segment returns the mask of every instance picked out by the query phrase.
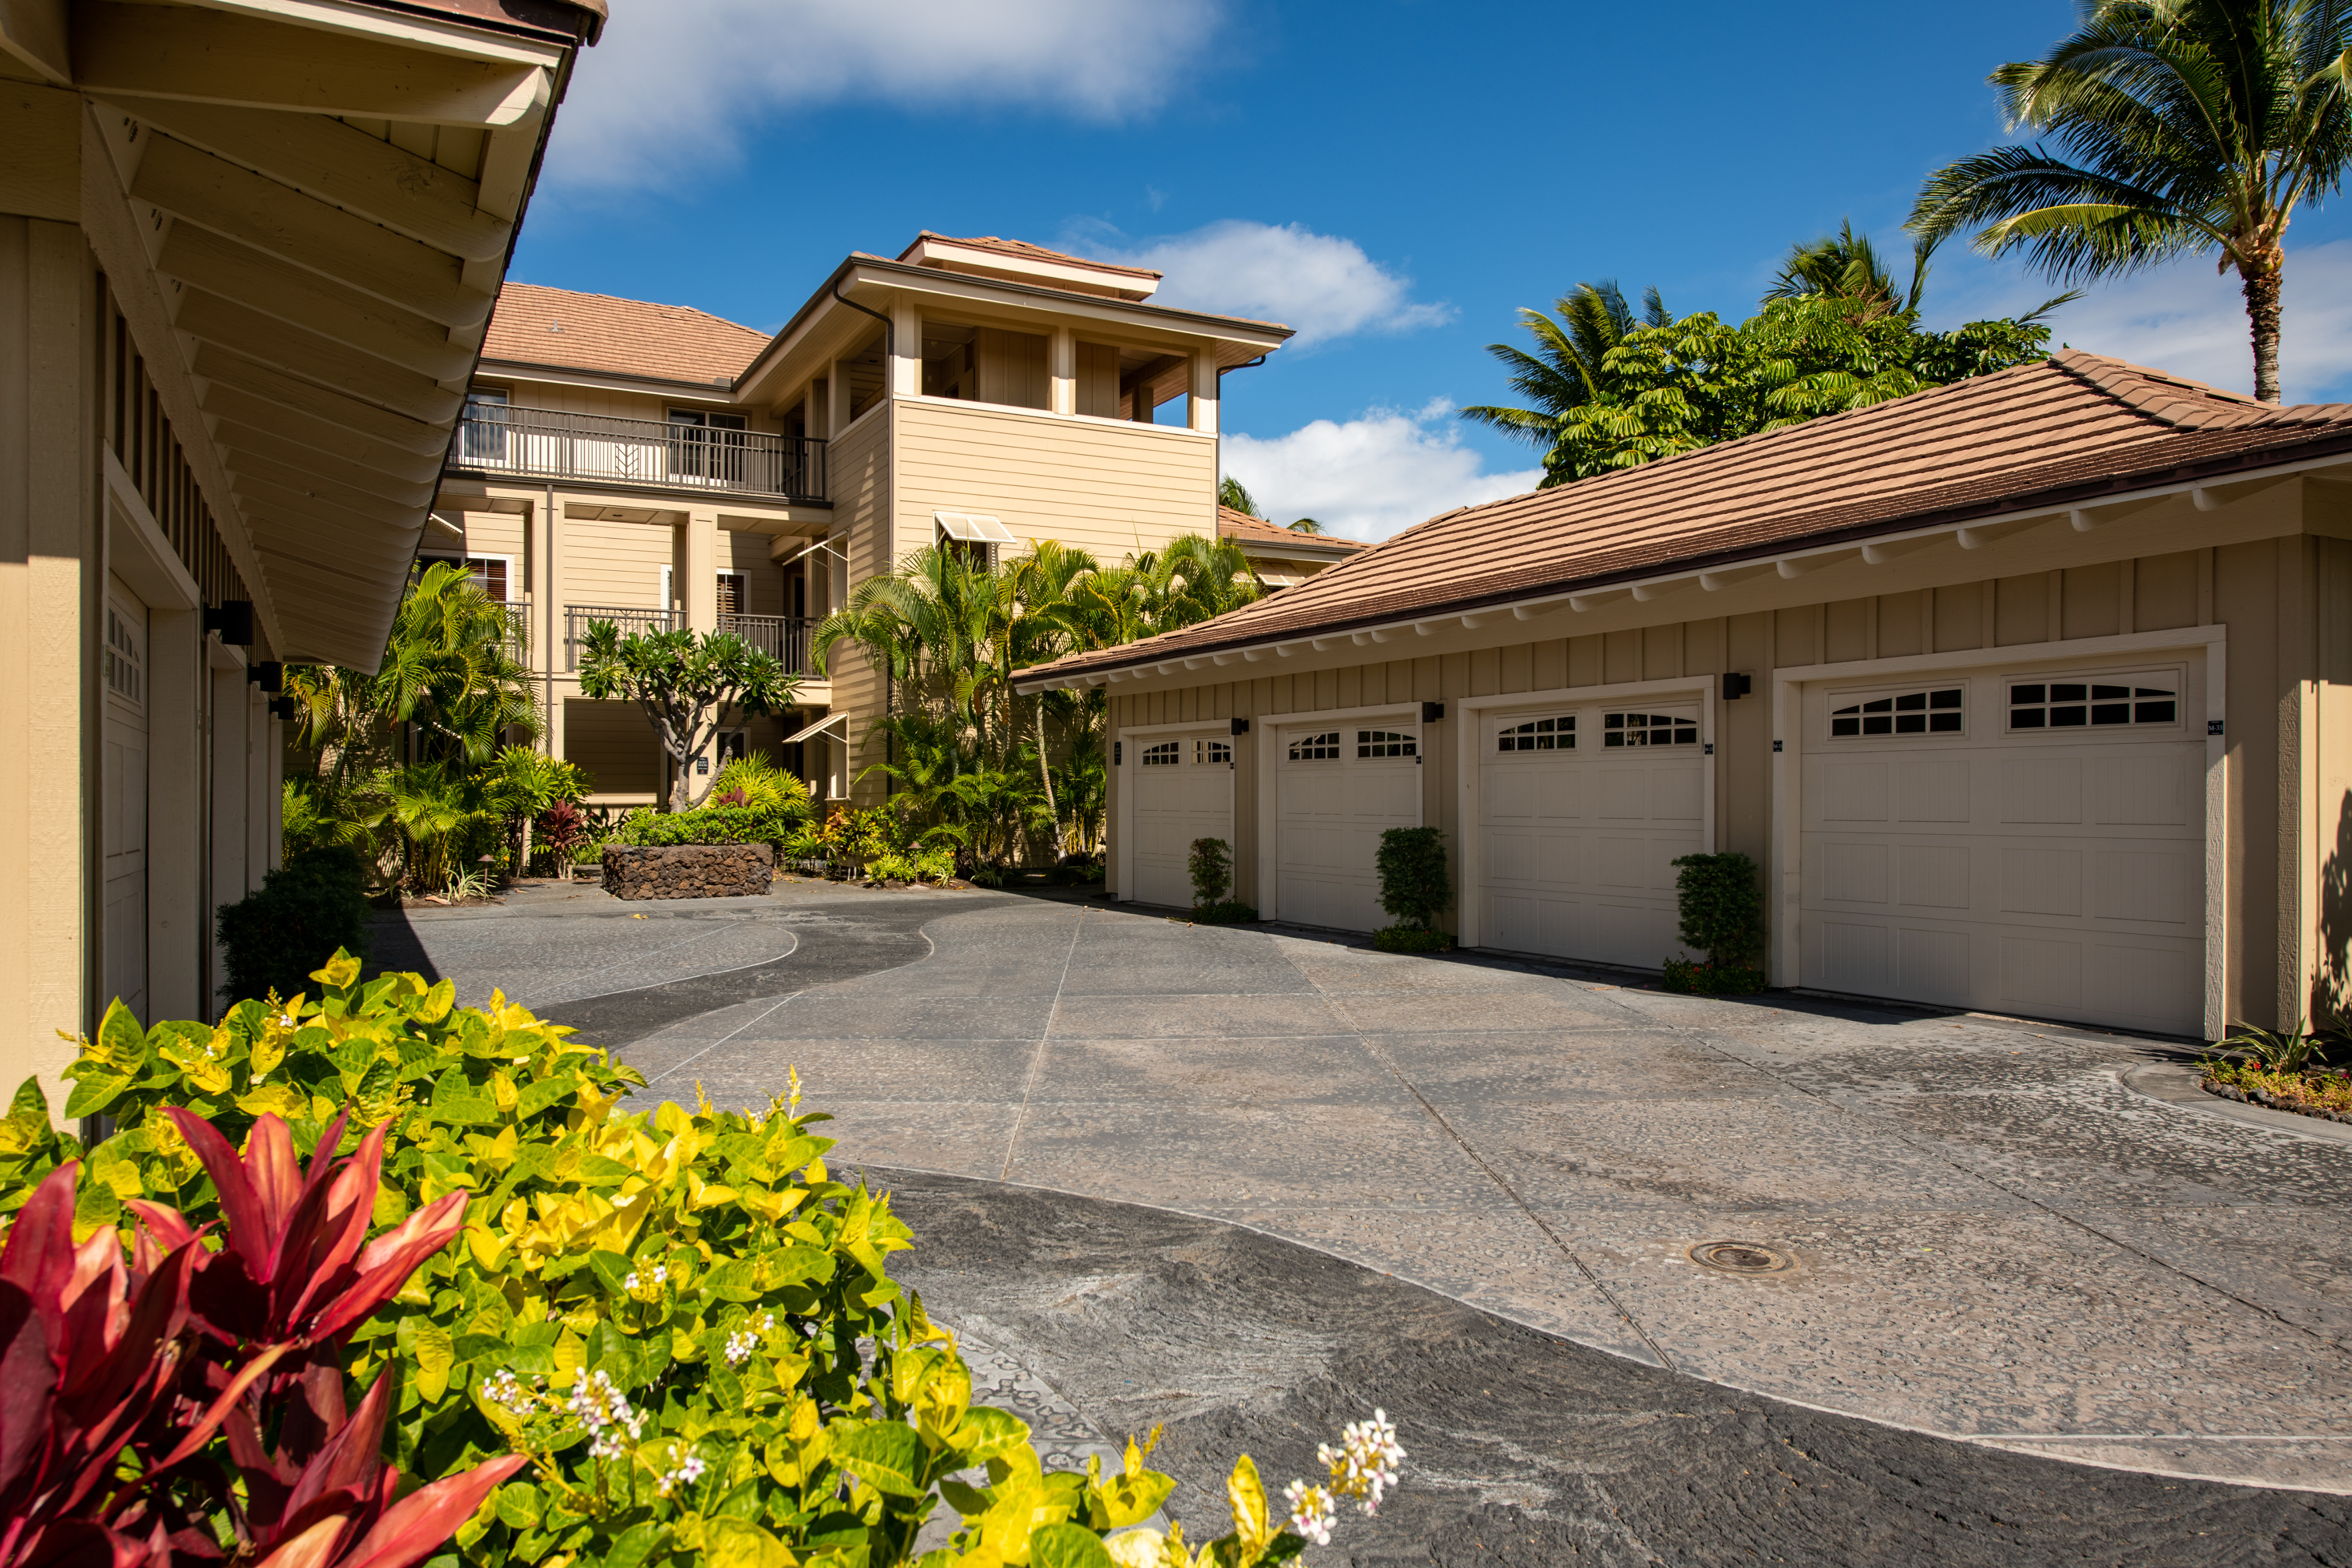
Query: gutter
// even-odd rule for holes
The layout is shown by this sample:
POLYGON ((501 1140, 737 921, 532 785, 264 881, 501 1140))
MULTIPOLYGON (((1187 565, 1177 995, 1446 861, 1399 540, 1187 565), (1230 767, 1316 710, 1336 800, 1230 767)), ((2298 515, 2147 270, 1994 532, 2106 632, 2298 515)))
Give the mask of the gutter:
POLYGON ((1629 597, 1642 604, 1695 582, 1707 593, 1772 572, 1790 581, 1857 552, 1867 563, 1878 564, 1954 534, 1961 550, 1974 550, 2063 514, 2077 533, 2100 528, 2099 509, 2189 493, 2199 510, 2211 510, 2221 503, 2207 494, 2210 486, 2288 477, 2315 468, 2340 466, 2352 448, 2352 433, 2340 432, 2317 456, 2280 463, 2217 462, 2168 483, 2122 489, 2123 476, 2098 485, 2076 485, 1923 515, 1938 519, 1924 525, 1920 515, 1843 528, 1761 552, 1751 549, 1687 556, 1670 566, 1653 565, 1538 590, 1433 605, 1400 617, 1393 611, 1267 637, 1240 638, 1119 660, 1014 685, 1019 694, 1113 684, 1156 664, 1159 673, 1294 657, 1303 646, 1320 653, 1344 637, 1360 647, 1433 635, 1451 620, 1475 630, 1504 616, 1528 622, 1565 606, 1577 614, 1629 597))

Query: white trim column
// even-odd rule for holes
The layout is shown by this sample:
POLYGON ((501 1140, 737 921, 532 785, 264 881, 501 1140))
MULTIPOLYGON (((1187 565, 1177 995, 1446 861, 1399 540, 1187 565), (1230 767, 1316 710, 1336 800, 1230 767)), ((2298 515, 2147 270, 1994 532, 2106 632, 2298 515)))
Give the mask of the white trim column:
POLYGON ((1076 341, 1074 328, 1063 326, 1053 329, 1048 344, 1049 411, 1062 415, 1074 415, 1076 411, 1076 341))
POLYGON ((1219 382, 1217 360, 1213 349, 1195 350, 1192 359, 1190 394, 1188 400, 1188 426, 1193 431, 1213 435, 1219 430, 1219 382))
POLYGON ((890 334, 887 392, 892 397, 919 395, 921 389, 921 342, 922 319, 919 307, 911 303, 894 303, 890 310, 892 331, 890 334))

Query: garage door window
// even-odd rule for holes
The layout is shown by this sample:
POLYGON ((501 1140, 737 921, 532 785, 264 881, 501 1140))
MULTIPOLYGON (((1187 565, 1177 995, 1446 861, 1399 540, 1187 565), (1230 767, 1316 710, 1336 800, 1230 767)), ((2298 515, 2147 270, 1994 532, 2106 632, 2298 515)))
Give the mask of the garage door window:
POLYGON ((1178 765, 1181 759, 1181 745, 1180 742, 1171 741, 1152 745, 1144 751, 1141 761, 1144 767, 1178 765))
POLYGON ((1528 721, 1504 729, 1499 732, 1497 750, 1502 752, 1575 749, 1575 716, 1565 715, 1528 721))
POLYGON ((1195 742, 1195 763, 1203 765, 1228 765, 1232 760, 1232 748, 1228 742, 1211 740, 1201 740, 1195 742))
POLYGON ((2060 681, 2011 684, 2009 726, 2013 731, 2111 726, 2175 725, 2179 720, 2178 681, 2160 676, 2133 675, 2110 678, 2103 681, 2060 681))
POLYGON ((1379 730, 1360 730, 1357 736, 1357 755, 1359 759, 1387 757, 1412 757, 1417 755, 1416 737, 1409 733, 1379 730))
POLYGON ((1302 737, 1292 742, 1286 751, 1290 762, 1337 760, 1340 757, 1340 734, 1336 731, 1326 731, 1302 737))
POLYGON ((1964 726, 1964 688, 1953 688, 1916 691, 1865 700, 1832 710, 1831 732, 1833 737, 1963 732, 1964 726))
POLYGON ((1673 715, 1644 712, 1610 712, 1603 717, 1603 748, 1679 746, 1696 746, 1699 740, 1696 715, 1673 715))

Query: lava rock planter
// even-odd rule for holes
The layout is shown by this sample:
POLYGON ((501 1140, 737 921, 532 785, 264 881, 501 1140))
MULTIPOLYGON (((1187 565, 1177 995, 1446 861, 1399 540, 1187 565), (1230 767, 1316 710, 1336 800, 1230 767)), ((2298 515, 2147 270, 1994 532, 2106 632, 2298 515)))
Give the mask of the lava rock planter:
POLYGON ((607 846, 602 854, 602 885, 618 899, 635 900, 769 895, 773 879, 773 847, 766 843, 644 847, 607 846))

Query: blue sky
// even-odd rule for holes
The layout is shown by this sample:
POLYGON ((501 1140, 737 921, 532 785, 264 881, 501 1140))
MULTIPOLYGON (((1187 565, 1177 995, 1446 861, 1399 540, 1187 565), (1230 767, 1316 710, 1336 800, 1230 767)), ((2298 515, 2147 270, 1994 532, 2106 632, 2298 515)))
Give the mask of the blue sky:
MULTIPOLYGON (((1162 301, 1287 320, 1302 335, 1263 367, 1226 377, 1225 463, 1279 520, 1307 514, 1373 538, 1442 510, 1532 486, 1537 455, 1454 419, 1452 406, 1509 399, 1484 343, 1514 337, 1514 307, 1543 306, 1583 279, 1659 285, 1671 309, 1747 315, 1790 244, 1853 219, 1900 252, 1899 225, 1925 172, 2002 137, 1987 71, 2041 51, 2071 24, 2065 0, 1982 0, 1970 6, 1684 5, 1672 9, 1379 0, 1240 5, 1212 0, 616 0, 605 40, 581 63, 511 273, 520 280, 697 306, 766 330, 780 325, 848 250, 896 254, 919 230, 1003 235, 1163 268, 1162 301)), ((2055 318, 2061 340, 2251 390, 2237 284, 2205 260, 2108 286, 2055 318)), ((2352 399, 2352 195, 2291 230, 2284 374, 2290 400, 2352 399)), ((2029 307, 2057 289, 1951 245, 1937 259, 1927 310, 1940 324, 2029 307)))

